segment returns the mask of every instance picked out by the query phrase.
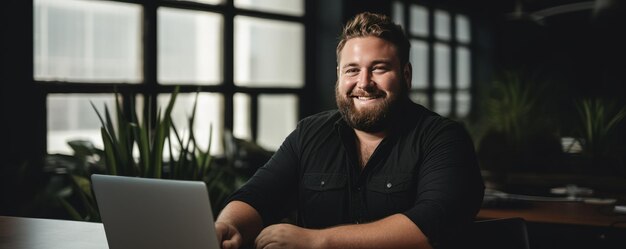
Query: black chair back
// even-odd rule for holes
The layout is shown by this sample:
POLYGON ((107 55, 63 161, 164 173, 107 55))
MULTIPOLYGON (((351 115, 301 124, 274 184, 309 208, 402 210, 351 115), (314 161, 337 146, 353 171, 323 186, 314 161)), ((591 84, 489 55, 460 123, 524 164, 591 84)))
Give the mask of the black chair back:
POLYGON ((472 245, 467 248, 496 249, 530 249, 526 223, 524 219, 516 217, 517 218, 508 218, 485 220, 475 221, 467 230, 466 237, 468 245, 472 245))

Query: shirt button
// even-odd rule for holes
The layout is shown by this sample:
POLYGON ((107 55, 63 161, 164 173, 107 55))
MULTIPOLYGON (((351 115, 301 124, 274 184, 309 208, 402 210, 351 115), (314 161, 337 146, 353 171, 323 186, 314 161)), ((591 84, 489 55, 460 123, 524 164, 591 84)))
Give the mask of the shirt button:
POLYGON ((390 182, 386 184, 386 186, 388 189, 392 187, 392 182, 391 184, 390 182))
POLYGON ((320 183, 320 186, 324 186, 325 185, 325 181, 322 180, 320 183))

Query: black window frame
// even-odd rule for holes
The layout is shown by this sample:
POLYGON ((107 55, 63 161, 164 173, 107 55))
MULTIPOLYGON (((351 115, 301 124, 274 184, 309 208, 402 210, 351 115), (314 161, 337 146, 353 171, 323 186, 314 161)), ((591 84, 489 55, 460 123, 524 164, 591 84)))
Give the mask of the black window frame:
MULTIPOLYGON (((288 94, 297 96, 298 102, 298 120, 311 113, 312 106, 308 101, 312 97, 307 95, 312 89, 310 77, 313 56, 312 45, 309 41, 313 35, 311 29, 311 16, 310 12, 312 1, 304 0, 304 14, 300 16, 294 16, 248 9, 242 9, 234 7, 234 0, 225 0, 218 5, 186 1, 146 0, 103 0, 109 2, 117 2, 141 5, 143 9, 141 19, 142 31, 142 56, 143 66, 142 71, 143 81, 139 83, 101 83, 69 81, 41 81, 33 79, 34 83, 45 95, 45 100, 49 94, 112 93, 119 92, 124 100, 129 100, 143 94, 144 106, 156 107, 156 97, 160 94, 172 93, 177 86, 180 93, 218 93, 223 96, 224 104, 223 129, 232 131, 234 124, 234 109, 233 96, 237 93, 243 93, 250 96, 250 119, 251 141, 256 142, 258 135, 258 98, 259 94, 278 95, 288 94), (223 31, 222 82, 214 85, 203 85, 184 83, 173 85, 162 85, 158 83, 157 76, 157 11, 159 7, 164 7, 215 13, 223 15, 223 31), (299 88, 236 86, 234 79, 234 16, 243 16, 298 23, 303 25, 304 29, 303 45, 304 51, 303 66, 304 64, 303 86, 299 88)), ((130 101, 122 101, 124 108, 128 110, 130 101)), ((155 118, 157 108, 150 108, 152 113, 151 117, 155 118)), ((151 120, 154 124, 157 120, 151 120)))
POLYGON ((398 0, 394 0, 391 4, 395 2, 402 4, 402 25, 409 40, 417 40, 425 42, 428 46, 427 57, 427 85, 426 89, 410 89, 410 94, 415 93, 425 94, 427 97, 427 107, 434 110, 436 105, 435 100, 435 93, 450 93, 450 111, 446 116, 455 119, 468 119, 473 113, 475 104, 476 70, 476 57, 474 25, 470 14, 457 7, 447 5, 433 1, 398 0), (457 71, 457 48, 464 47, 468 49, 470 53, 470 85, 467 91, 470 96, 469 111, 465 116, 460 117, 458 113, 456 94, 460 91, 458 86, 457 71), (450 88, 446 90, 444 89, 436 89, 435 84, 435 44, 440 43, 447 45, 450 49, 450 88), (427 9, 428 21, 428 34, 424 36, 415 35, 411 34, 410 5, 418 5, 427 9), (435 13, 437 10, 446 11, 450 18, 450 40, 445 40, 437 38, 435 34, 435 13), (457 26, 456 19, 457 15, 463 15, 467 17, 470 22, 470 42, 466 43, 457 41, 457 26))

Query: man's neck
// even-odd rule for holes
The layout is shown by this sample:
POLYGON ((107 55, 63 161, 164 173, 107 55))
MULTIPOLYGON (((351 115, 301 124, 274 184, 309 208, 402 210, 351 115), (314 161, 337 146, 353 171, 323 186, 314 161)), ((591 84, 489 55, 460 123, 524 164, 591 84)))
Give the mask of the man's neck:
POLYGON ((387 131, 377 132, 366 132, 354 129, 356 136, 356 143, 359 162, 360 167, 363 169, 366 165, 374 151, 386 135, 387 131))
POLYGON ((383 130, 384 131, 376 132, 367 132, 355 129, 354 129, 357 139, 358 143, 371 144, 378 144, 387 134, 387 132, 383 130))

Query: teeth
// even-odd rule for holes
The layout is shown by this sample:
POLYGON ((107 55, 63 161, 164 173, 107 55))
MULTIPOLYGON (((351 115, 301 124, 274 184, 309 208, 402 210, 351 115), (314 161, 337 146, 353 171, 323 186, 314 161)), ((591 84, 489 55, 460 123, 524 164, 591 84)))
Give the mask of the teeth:
POLYGON ((356 97, 360 100, 368 100, 373 99, 376 97, 370 96, 358 96, 360 97, 356 97))

